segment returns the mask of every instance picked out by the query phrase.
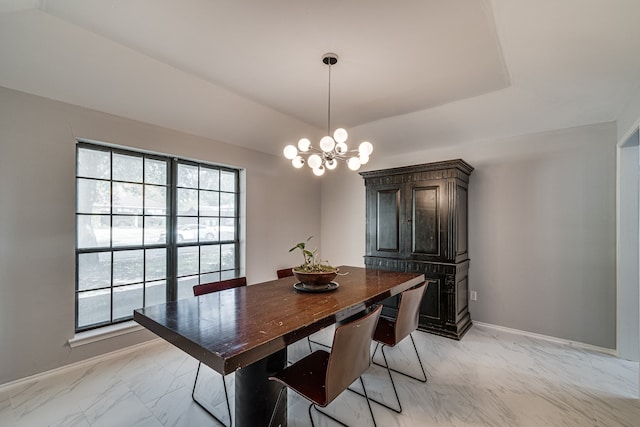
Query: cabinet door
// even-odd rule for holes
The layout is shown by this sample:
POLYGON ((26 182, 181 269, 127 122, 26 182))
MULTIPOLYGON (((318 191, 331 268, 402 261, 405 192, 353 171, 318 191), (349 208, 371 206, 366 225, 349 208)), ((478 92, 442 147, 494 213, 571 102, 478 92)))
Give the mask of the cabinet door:
POLYGON ((401 187, 397 185, 384 185, 380 186, 367 188, 367 255, 386 257, 400 257, 401 245, 400 223, 401 217, 401 187))
POLYGON ((429 261, 444 261, 444 249, 447 224, 445 220, 447 212, 447 200, 442 181, 433 180, 410 185, 409 196, 406 201, 407 219, 408 226, 407 230, 405 251, 409 254, 411 259, 429 261))

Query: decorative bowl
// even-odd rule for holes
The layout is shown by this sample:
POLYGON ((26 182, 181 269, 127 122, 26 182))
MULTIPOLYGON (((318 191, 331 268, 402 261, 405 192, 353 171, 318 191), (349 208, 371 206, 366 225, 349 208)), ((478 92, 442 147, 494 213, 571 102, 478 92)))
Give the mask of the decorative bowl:
POLYGON ((328 286, 328 284, 334 280, 338 273, 338 268, 332 271, 322 272, 309 272, 299 271, 294 268, 292 271, 297 280, 305 285, 305 287, 314 288, 320 288, 328 286))

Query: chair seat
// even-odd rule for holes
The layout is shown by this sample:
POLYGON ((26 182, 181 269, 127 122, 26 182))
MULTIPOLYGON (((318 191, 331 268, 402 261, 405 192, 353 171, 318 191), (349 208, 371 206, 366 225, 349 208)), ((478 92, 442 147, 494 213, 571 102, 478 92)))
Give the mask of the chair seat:
POLYGON ((318 350, 293 364, 268 379, 278 381, 299 393, 319 406, 324 407, 331 403, 327 401, 324 386, 330 353, 322 350, 318 350))
POLYGON ((373 340, 381 343, 388 346, 392 347, 397 344, 395 337, 395 321, 386 318, 380 317, 376 328, 374 333, 373 340))

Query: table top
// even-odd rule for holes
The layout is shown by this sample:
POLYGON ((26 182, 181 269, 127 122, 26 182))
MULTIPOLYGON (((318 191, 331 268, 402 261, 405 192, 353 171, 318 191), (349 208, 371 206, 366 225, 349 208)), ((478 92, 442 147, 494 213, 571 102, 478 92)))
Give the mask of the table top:
POLYGON ((222 374, 227 374, 259 360, 284 348, 290 344, 336 322, 344 319, 375 303, 424 282, 424 274, 396 272, 345 266, 340 266, 340 275, 335 280, 340 286, 334 291, 322 293, 305 293, 294 290, 295 276, 227 290, 134 310, 134 320, 140 324, 222 374))

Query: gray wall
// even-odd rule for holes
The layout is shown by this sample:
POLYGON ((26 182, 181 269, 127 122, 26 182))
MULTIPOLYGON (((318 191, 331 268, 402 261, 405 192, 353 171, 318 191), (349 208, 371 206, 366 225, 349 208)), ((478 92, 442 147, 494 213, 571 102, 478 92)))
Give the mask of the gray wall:
POLYGON ((639 245, 640 230, 639 209, 639 174, 640 162, 639 135, 638 130, 618 148, 618 179, 617 188, 618 194, 617 209, 617 340, 619 357, 629 360, 638 361, 639 353, 640 320, 639 311, 640 306, 639 283, 639 262, 640 258, 639 245))
POLYGON ((320 246, 320 187, 317 179, 287 166, 283 159, 193 136, 5 89, 0 89, 0 384, 114 350, 152 338, 152 334, 142 331, 71 349, 66 341, 74 336, 75 160, 75 137, 81 137, 166 154, 233 166, 246 169, 246 233, 251 239, 242 242, 246 253, 246 274, 250 284, 275 278, 275 269, 292 265, 297 259, 287 251, 296 242, 309 235, 318 235, 316 243, 320 246), (303 196, 306 202, 290 210, 292 201, 303 196))
MULTIPOLYGON (((601 124, 488 142, 402 154, 392 158, 377 158, 374 153, 366 170, 371 170, 457 158, 462 158, 474 166, 469 189, 470 289, 478 292, 478 301, 471 303, 470 309, 473 320, 613 349, 616 345, 616 231, 615 227, 616 161, 616 123, 601 124)), ((322 253, 336 264, 362 265, 365 248, 364 230, 365 196, 362 178, 357 174, 345 171, 325 177, 322 190, 322 253), (344 244, 343 236, 349 236, 349 244, 344 244)))

